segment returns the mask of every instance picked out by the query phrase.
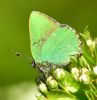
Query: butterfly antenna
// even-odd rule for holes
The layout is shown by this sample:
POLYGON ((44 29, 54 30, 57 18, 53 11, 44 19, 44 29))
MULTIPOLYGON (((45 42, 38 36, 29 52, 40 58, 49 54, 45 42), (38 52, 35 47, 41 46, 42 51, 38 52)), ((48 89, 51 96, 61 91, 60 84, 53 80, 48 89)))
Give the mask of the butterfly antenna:
POLYGON ((14 50, 12 50, 12 54, 13 52, 16 56, 20 56, 25 58, 29 60, 34 60, 32 58, 20 53, 14 50))

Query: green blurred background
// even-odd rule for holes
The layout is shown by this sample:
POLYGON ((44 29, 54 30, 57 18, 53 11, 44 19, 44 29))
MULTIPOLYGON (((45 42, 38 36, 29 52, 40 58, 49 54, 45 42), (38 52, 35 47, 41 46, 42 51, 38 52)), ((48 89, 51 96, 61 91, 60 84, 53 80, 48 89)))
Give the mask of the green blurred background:
POLYGON ((22 57, 18 57, 13 53, 12 52, 13 48, 16 51, 28 56, 31 57, 29 38, 28 22, 31 11, 39 11, 49 15, 61 23, 67 24, 73 27, 79 32, 83 32, 84 29, 88 24, 89 28, 89 29, 93 37, 96 37, 97 33, 97 0, 0 0, 0 100, 35 100, 35 96, 33 95, 37 94, 37 92, 35 84, 35 79, 37 76, 37 71, 31 67, 30 61, 22 57))

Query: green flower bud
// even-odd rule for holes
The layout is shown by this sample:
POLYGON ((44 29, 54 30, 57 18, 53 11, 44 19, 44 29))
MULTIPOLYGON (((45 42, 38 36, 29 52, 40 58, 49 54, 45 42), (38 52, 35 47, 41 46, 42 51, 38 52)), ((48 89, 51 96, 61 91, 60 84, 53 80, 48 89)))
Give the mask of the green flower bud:
POLYGON ((48 88, 53 89, 57 89, 58 88, 58 84, 56 80, 51 76, 50 75, 47 79, 46 83, 48 87, 48 88))
POLYGON ((41 82, 38 86, 38 90, 42 93, 46 94, 48 92, 47 88, 45 84, 41 82))
POLYGON ((53 76, 54 76, 56 80, 61 80, 65 77, 65 73, 63 69, 59 68, 58 68, 54 71, 53 76))

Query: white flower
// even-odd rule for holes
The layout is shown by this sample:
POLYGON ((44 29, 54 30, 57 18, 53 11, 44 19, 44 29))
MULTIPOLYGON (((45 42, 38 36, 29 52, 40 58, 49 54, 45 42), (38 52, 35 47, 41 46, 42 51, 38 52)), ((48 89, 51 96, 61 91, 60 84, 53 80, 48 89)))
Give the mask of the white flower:
POLYGON ((94 73, 97 74, 97 67, 96 65, 93 69, 94 73))

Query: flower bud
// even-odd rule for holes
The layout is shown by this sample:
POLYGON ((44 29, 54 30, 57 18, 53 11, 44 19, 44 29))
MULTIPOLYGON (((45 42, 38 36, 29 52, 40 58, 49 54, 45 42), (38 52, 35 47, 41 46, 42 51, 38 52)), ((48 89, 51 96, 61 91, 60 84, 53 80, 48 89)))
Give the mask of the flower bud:
POLYGON ((57 89, 58 88, 58 84, 56 80, 51 76, 50 75, 47 79, 46 83, 48 87, 48 88, 53 89, 57 89))
POLYGON ((88 75, 86 74, 82 74, 79 79, 81 79, 79 80, 86 84, 88 84, 90 81, 90 79, 88 75))
POLYGON ((89 72, 90 71, 86 68, 81 68, 80 71, 81 74, 88 74, 89 72))
POLYGON ((56 80, 62 80, 64 78, 65 74, 64 70, 60 68, 58 68, 54 71, 53 76, 54 76, 56 80))
POLYGON ((38 86, 38 90, 42 93, 46 94, 48 92, 47 88, 45 84, 41 82, 38 86))
POLYGON ((93 69, 94 72, 97 76, 97 67, 96 65, 93 69))
POLYGON ((95 47, 95 42, 93 40, 89 39, 86 41, 86 42, 89 47, 91 51, 93 51, 95 47))
POLYGON ((71 72, 75 79, 78 80, 80 73, 78 68, 75 67, 71 69, 71 72))
POLYGON ((86 42, 88 46, 94 45, 93 44, 91 38, 90 40, 89 38, 86 42))

